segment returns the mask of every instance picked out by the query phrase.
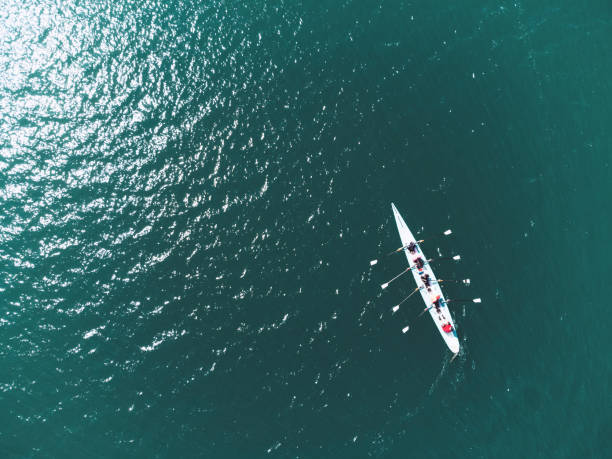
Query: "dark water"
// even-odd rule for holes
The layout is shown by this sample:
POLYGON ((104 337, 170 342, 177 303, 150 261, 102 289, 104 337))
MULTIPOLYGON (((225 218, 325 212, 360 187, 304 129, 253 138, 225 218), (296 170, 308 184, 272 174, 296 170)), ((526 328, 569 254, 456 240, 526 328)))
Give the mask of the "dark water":
POLYGON ((255 1, 7 1, 0 10, 0 411, 0 445, 3 457, 417 457, 544 458, 611 457, 612 417, 609 298, 612 162, 612 10, 607 2, 255 1), (416 297, 392 317, 390 307, 415 288, 407 278, 381 294, 378 285, 404 269, 400 257, 370 269, 367 260, 400 244, 389 205, 394 201, 410 226, 427 236, 452 226, 455 237, 426 244, 428 253, 462 254, 463 264, 438 263, 438 277, 471 277, 473 287, 446 286, 449 297, 483 297, 483 304, 453 307, 463 350, 453 363, 430 319, 415 317, 424 305, 416 297))

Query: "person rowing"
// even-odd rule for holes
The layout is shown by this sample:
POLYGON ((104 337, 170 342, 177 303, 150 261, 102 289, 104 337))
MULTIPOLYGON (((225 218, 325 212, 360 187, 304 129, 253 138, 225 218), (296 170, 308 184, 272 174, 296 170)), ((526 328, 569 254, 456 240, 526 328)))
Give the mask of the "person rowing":
POLYGON ((410 242, 410 245, 409 243, 408 248, 409 252, 413 254, 417 252, 417 244, 413 241, 414 242, 410 242))
POLYGON ((433 300, 432 304, 423 310, 422 312, 425 312, 433 308, 437 309, 436 310, 439 314, 441 313, 440 306, 440 295, 438 295, 435 300, 433 300))
POLYGON ((422 280, 425 286, 429 288, 431 284, 431 279, 429 275, 430 274, 426 274, 421 276, 421 280, 422 280))
POLYGON ((424 267, 425 263, 421 257, 419 257, 413 261, 415 261, 415 263, 416 267, 420 270, 424 267))
POLYGON ((441 311, 440 312, 441 300, 440 302, 441 297, 439 294, 434 301, 433 304, 434 308, 435 306, 436 312, 440 313, 441 311))

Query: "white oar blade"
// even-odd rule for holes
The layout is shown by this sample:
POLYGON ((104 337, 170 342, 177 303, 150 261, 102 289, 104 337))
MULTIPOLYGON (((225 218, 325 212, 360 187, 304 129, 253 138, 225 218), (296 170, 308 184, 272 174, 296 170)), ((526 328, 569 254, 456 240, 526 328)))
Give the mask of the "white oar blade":
POLYGON ((398 311, 400 306, 398 305, 394 306, 392 309, 393 313, 397 312, 398 311))
POLYGON ((465 279, 463 281, 464 284, 469 286, 471 282, 469 278, 465 279))
POLYGON ((409 330, 409 326, 407 326, 402 329, 402 333, 404 333, 404 334, 409 330))
POLYGON ((370 263, 371 266, 373 266, 377 264, 378 260, 374 259, 376 260, 371 260, 370 263))
POLYGON ((461 256, 460 255, 457 255, 452 257, 454 259, 452 260, 457 260, 457 261, 461 259, 461 256))
POLYGON ((385 283, 381 285, 381 289, 383 289, 383 290, 387 288, 389 284, 390 283, 385 283))
POLYGON ((448 229, 442 234, 446 235, 448 235, 452 234, 452 230, 451 229, 448 229))
POLYGON ((476 298, 472 300, 474 303, 481 303, 481 299, 480 298, 476 298))

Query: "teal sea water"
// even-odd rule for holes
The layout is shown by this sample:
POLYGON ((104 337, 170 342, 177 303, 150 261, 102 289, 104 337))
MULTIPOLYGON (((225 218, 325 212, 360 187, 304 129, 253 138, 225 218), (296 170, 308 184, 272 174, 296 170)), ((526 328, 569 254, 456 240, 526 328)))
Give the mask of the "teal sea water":
POLYGON ((603 458, 612 456, 612 418, 609 292, 612 173, 612 11, 608 2, 560 1, 319 1, 155 0, 115 2, 107 0, 5 0, 0 11, 0 446, 6 458, 191 458, 326 457, 603 458), (436 262, 438 277, 472 278, 471 288, 450 284, 443 289, 450 298, 481 296, 483 303, 452 306, 463 350, 454 362, 428 316, 416 317, 424 305, 416 295, 393 316, 390 308, 414 289, 414 280, 404 277, 383 293, 378 286, 405 268, 405 259, 391 257, 372 269, 367 261, 400 245, 389 203, 395 202, 410 227, 425 237, 451 227, 454 237, 424 243, 427 255, 462 255, 462 263, 436 262))

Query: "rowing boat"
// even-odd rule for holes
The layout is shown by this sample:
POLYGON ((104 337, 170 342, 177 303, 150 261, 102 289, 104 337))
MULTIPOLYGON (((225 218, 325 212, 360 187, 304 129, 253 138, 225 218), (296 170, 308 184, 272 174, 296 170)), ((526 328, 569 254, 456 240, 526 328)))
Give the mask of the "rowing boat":
POLYGON ((449 348, 455 355, 460 351, 460 344, 453 320, 447 305, 447 302, 433 271, 424 254, 420 246, 393 203, 392 208, 404 251, 406 255, 408 262, 422 297, 435 324, 442 337, 449 348), (426 287, 421 277, 427 274, 430 276, 430 286, 426 287), (420 257, 425 263, 421 269, 418 269, 416 261, 420 257), (408 247, 412 242, 416 245, 414 254, 409 252, 408 247), (439 297, 440 308, 432 307, 434 302, 439 297), (453 328, 448 332, 444 331, 444 327, 448 328, 448 323, 453 328))

